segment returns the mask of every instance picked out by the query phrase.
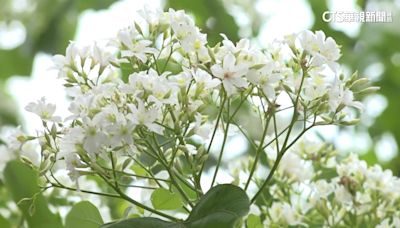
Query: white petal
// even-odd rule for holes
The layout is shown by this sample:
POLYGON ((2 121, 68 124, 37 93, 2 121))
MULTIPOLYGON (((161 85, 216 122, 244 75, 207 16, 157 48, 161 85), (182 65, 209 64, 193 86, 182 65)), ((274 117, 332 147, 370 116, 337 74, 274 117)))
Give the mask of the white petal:
POLYGON ((225 70, 232 72, 236 69, 233 68, 235 68, 235 64, 236 60, 234 55, 230 53, 228 54, 224 57, 223 64, 224 71, 225 70))
POLYGON ((216 64, 211 67, 211 71, 213 74, 215 76, 222 79, 224 78, 224 71, 220 65, 216 64))

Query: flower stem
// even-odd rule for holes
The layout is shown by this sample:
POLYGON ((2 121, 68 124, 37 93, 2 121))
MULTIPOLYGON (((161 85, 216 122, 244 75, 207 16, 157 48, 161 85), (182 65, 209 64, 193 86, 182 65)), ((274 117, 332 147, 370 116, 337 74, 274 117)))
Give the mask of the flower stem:
POLYGON ((216 178, 221 162, 223 154, 227 139, 229 128, 230 123, 229 120, 229 114, 230 102, 228 101, 227 107, 228 119, 226 123, 226 127, 225 128, 223 141, 219 155, 216 167, 211 184, 210 188, 212 188, 215 182, 216 178))
POLYGON ((249 176, 244 189, 246 191, 250 183, 257 166, 258 161, 261 154, 261 151, 263 151, 263 146, 267 131, 268 127, 271 117, 270 115, 267 119, 262 135, 261 140, 256 152, 255 159, 252 166, 249 176))
MULTIPOLYGON (((216 134, 222 114, 225 103, 227 98, 226 95, 225 95, 223 99, 221 105, 220 103, 220 108, 218 114, 215 125, 211 138, 210 142, 207 149, 206 154, 209 154, 210 150, 216 134)), ((205 166, 205 162, 204 162, 201 167, 199 173, 198 177, 198 181, 200 184, 201 176, 202 174, 205 166)))

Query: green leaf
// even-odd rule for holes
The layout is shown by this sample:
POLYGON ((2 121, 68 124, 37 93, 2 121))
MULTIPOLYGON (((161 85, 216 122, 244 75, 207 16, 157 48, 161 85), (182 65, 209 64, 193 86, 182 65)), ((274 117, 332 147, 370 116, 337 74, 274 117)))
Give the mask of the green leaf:
POLYGON ((247 228, 262 228, 264 227, 259 216, 252 214, 251 213, 248 217, 246 222, 247 228))
POLYGON ((136 175, 147 176, 147 173, 145 169, 138 165, 135 164, 131 166, 131 168, 134 172, 136 175))
POLYGON ((59 216, 54 214, 49 210, 48 205, 43 195, 39 193, 40 190, 37 183, 37 173, 27 165, 19 161, 11 161, 6 166, 4 172, 5 184, 12 195, 13 199, 16 203, 20 202, 18 206, 27 222, 30 228, 54 228, 63 227, 59 216), (30 200, 33 196, 35 200, 30 200))
POLYGON ((250 205, 249 199, 244 190, 239 187, 229 184, 225 184, 216 186, 207 192, 193 209, 187 220, 183 222, 169 222, 154 218, 147 217, 145 218, 135 218, 107 224, 102 226, 104 228, 128 228, 132 227, 151 228, 157 227, 158 228, 230 228, 234 227, 240 219, 248 213, 250 205))
POLYGON ((11 225, 9 221, 2 216, 0 214, 0 227, 5 228, 11 228, 11 225))
POLYGON ((179 195, 173 192, 167 191, 169 190, 162 188, 161 188, 154 190, 151 197, 151 201, 154 208, 158 210, 173 210, 181 208, 183 204, 179 195))
POLYGON ((182 224, 170 222, 167 222, 160 219, 148 217, 144 217, 142 218, 135 218, 131 219, 123 220, 119 222, 106 224, 101 227, 104 228, 132 228, 136 227, 145 228, 155 228, 153 227, 162 228, 185 228, 186 226, 182 224))
POLYGON ((134 72, 131 64, 129 63, 121 63, 120 66, 122 79, 124 82, 128 82, 129 80, 129 75, 133 73, 134 72))
POLYGON ((193 209, 186 223, 192 228, 200 228, 204 227, 213 228, 230 228, 234 226, 240 218, 244 216, 248 213, 250 205, 250 201, 244 190, 237 186, 229 184, 223 184, 215 187, 210 190, 202 197, 197 205, 193 209))
POLYGON ((66 217, 66 228, 97 228, 104 223, 103 222, 103 221, 99 211, 94 205, 87 201, 82 201, 72 207, 72 208, 66 217))
POLYGON ((156 63, 158 67, 161 72, 161 73, 166 72, 170 72, 173 74, 177 74, 182 71, 182 66, 175 62, 170 59, 166 58, 167 59, 158 59, 156 63))

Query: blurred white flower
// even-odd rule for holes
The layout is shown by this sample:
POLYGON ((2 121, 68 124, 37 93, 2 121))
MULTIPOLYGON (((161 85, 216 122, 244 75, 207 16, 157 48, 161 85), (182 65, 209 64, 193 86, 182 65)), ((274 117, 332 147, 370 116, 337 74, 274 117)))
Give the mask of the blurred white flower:
POLYGON ((39 116, 42 120, 47 121, 61 122, 61 118, 57 116, 54 116, 54 114, 56 110, 56 106, 55 104, 47 103, 45 97, 42 97, 41 99, 36 102, 32 102, 28 104, 24 109, 35 114, 39 116))

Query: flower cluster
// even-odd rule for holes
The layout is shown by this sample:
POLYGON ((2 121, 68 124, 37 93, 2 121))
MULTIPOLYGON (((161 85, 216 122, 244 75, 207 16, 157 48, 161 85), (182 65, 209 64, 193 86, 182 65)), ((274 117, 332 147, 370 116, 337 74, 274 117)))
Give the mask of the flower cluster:
MULTIPOLYGON (((120 31, 115 38, 106 44, 96 43, 84 46, 71 42, 64 55, 54 56, 55 67, 71 99, 69 108, 70 114, 63 119, 55 115, 55 106, 44 99, 29 104, 25 110, 38 114, 44 126, 35 136, 27 136, 21 132, 6 141, 9 151, 16 151, 29 142, 36 142, 40 163, 34 165, 49 187, 72 189, 61 183, 53 174, 56 170, 67 170, 72 180, 77 182, 83 176, 94 176, 98 182, 110 187, 124 199, 143 209, 170 219, 171 215, 155 211, 150 207, 129 197, 126 193, 131 186, 146 189, 165 188, 182 198, 184 211, 188 212, 206 191, 216 183, 219 167, 224 166, 223 155, 227 143, 235 133, 246 139, 256 154, 246 153, 246 157, 252 161, 247 176, 236 183, 253 196, 252 201, 259 205, 260 197, 268 192, 276 198, 261 206, 266 224, 282 224, 297 225, 310 222, 303 219, 307 213, 319 213, 327 218, 323 224, 337 224, 344 213, 350 211, 357 216, 379 206, 371 205, 375 192, 381 192, 388 198, 391 186, 382 185, 398 183, 390 175, 376 168, 369 169, 360 161, 354 162, 346 161, 337 166, 338 177, 324 182, 320 172, 334 168, 336 163, 322 150, 314 154, 305 149, 297 153, 292 152, 291 148, 305 132, 316 126, 335 124, 351 125, 357 123, 357 115, 362 109, 361 96, 374 91, 376 87, 369 87, 368 80, 358 78, 356 73, 350 76, 343 74, 337 61, 340 56, 340 49, 333 39, 325 36, 321 30, 315 33, 308 31, 288 36, 283 40, 273 42, 265 49, 258 48, 245 39, 234 42, 223 35, 220 43, 214 45, 208 44, 207 37, 184 11, 170 10, 166 12, 144 10, 140 13, 143 19, 120 31), (305 202, 309 207, 300 212, 294 210, 292 202, 281 200, 288 198, 282 186, 298 186, 288 189, 300 194, 304 182, 308 183, 308 191, 313 200, 305 202), (202 183, 202 174, 210 170, 214 170, 211 185, 202 183), (270 169, 267 180, 259 180, 255 172, 270 169), (267 151, 269 164, 261 164, 259 157, 267 151), (216 150, 216 136, 223 134, 220 147, 216 150), (336 216, 321 214, 327 211, 339 211, 336 216), (333 194, 338 199, 330 204, 333 194), (384 184, 381 175, 388 176, 384 184), (322 206, 327 210, 316 210, 322 206), (266 188, 273 181, 273 187, 266 188), (187 194, 188 189, 194 194, 187 194)), ((391 214, 385 211, 384 216, 391 214)))
MULTIPOLYGON (((302 142, 292 148, 283 159, 280 167, 274 177, 270 188, 253 208, 253 213, 263 219, 264 225, 271 227, 294 226, 338 227, 400 227, 400 215, 398 209, 400 205, 400 194, 398 190, 400 186, 400 179, 392 174, 390 170, 383 170, 379 165, 368 166, 366 162, 359 159, 357 155, 351 154, 342 159, 332 147, 327 145, 308 142, 302 142)), ((275 162, 272 155, 269 162, 275 162)))

